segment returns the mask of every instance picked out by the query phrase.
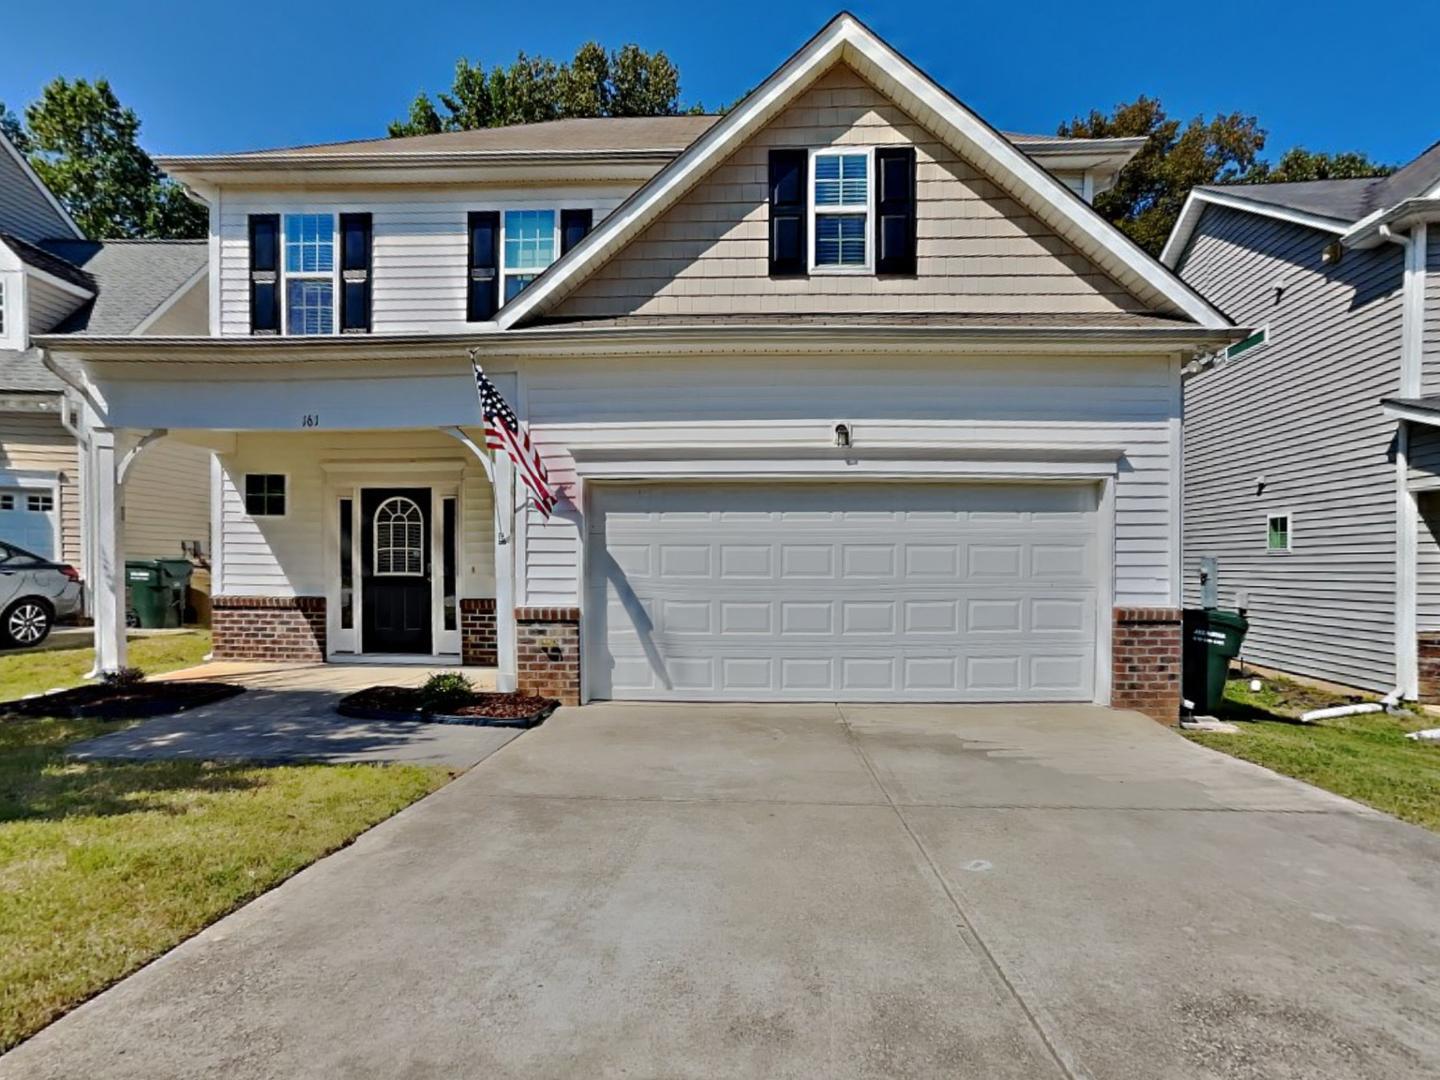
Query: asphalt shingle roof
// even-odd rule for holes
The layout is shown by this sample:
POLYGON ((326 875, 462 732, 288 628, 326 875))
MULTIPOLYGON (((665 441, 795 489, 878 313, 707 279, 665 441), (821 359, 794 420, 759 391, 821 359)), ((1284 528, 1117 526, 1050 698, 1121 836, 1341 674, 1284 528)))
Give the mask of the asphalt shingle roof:
POLYGON ((21 351, 0 349, 0 393, 58 393, 64 390, 64 384, 40 363, 38 350, 30 349, 21 351))
POLYGON ((85 289, 94 291, 96 286, 93 278, 76 264, 41 247, 7 233, 0 232, 0 240, 23 262, 27 265, 85 289))
POLYGON ((46 240, 41 243, 47 252, 86 273, 94 283, 97 294, 94 300, 80 307, 51 333, 129 334, 208 263, 207 241, 114 240, 104 241, 76 240, 46 240))
POLYGON ((1352 224, 1376 212, 1422 194, 1440 181, 1440 141, 1396 172, 1385 177, 1264 184, 1230 185, 1210 185, 1198 189, 1244 199, 1261 204, 1283 207, 1352 224))

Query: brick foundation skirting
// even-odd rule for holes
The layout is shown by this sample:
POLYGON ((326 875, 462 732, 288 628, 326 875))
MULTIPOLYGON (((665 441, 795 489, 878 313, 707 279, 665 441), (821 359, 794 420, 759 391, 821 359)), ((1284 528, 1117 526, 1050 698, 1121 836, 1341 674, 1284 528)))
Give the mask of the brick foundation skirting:
POLYGON ((498 660, 496 601, 492 598, 461 598, 459 602, 461 645, 461 662, 468 666, 497 666, 498 660))
POLYGON ((1112 706, 1140 711, 1162 723, 1173 725, 1178 723, 1181 701, 1182 639, 1182 614, 1178 608, 1117 608, 1113 612, 1112 661, 1112 706))
POLYGON ((556 698, 566 705, 578 705, 580 689, 580 612, 578 608, 525 607, 516 609, 517 635, 517 687, 520 692, 556 698))
POLYGON ((326 599, 318 596, 285 597, 213 596, 212 601, 212 649, 215 659, 257 661, 322 662, 327 658, 326 599))
POLYGON ((1440 704, 1440 631, 1426 631, 1417 634, 1419 690, 1419 701, 1426 704, 1440 704))

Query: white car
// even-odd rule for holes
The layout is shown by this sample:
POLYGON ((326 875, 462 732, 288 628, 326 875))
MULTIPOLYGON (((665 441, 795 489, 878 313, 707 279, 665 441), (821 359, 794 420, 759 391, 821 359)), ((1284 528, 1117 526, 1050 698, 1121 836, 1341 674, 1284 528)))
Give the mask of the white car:
POLYGON ((36 646, 46 639, 56 621, 79 613, 82 605, 82 589, 80 575, 72 566, 47 559, 0 540, 0 613, 0 647, 24 647, 36 646))

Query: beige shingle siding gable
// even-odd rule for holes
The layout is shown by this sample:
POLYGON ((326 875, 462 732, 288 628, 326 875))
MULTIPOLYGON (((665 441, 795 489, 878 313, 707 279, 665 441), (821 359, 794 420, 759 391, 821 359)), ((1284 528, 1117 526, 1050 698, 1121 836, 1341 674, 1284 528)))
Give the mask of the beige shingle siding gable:
POLYGON ((1146 310, 1139 302, 849 68, 840 64, 820 77, 796 101, 565 300, 552 313, 562 317, 810 312, 1105 312, 1146 310), (768 151, 774 147, 915 145, 917 151, 918 273, 912 277, 826 275, 772 280, 768 275, 768 151))

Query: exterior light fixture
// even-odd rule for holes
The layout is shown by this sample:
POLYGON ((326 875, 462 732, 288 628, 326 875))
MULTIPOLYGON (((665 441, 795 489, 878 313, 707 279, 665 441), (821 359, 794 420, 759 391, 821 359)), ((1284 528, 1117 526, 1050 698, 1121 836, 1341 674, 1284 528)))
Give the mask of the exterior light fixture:
POLYGON ((839 448, 848 448, 852 445, 851 440, 851 432, 848 425, 842 423, 836 425, 834 429, 834 445, 839 448))

